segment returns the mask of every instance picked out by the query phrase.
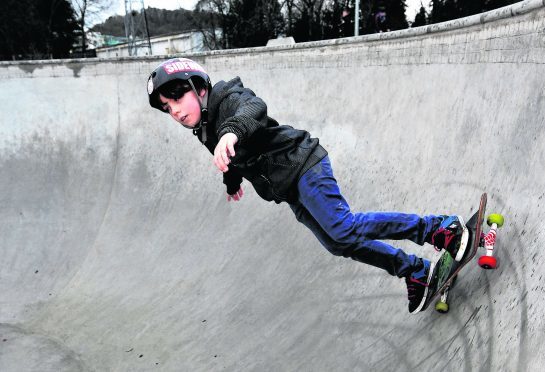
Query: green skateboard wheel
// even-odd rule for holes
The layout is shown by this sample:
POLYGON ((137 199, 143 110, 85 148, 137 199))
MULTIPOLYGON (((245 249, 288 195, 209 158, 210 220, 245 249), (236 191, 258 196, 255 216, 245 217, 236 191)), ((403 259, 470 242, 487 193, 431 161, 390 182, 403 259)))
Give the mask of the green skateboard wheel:
POLYGON ((448 313, 449 309, 449 305, 447 303, 440 301, 438 301, 435 306, 436 311, 440 312, 438 313, 444 313, 442 314, 448 313))
POLYGON ((504 223, 504 217, 500 214, 490 214, 487 219, 487 223, 490 227, 493 223, 495 223, 499 226, 497 227, 502 227, 504 223))

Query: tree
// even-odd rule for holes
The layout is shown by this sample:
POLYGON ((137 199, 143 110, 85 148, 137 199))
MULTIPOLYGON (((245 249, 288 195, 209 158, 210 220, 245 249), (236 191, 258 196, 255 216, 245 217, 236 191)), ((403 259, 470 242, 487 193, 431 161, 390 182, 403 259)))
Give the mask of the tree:
POLYGON ((7 59, 63 58, 68 56, 75 39, 76 22, 72 7, 67 0, 3 0, 0 4, 0 59, 7 59))
POLYGON ((194 11, 206 14, 214 30, 222 30, 223 36, 219 38, 217 32, 209 32, 206 38, 210 40, 211 49, 248 46, 263 45, 269 39, 274 38, 285 32, 289 36, 293 36, 297 41, 318 40, 331 33, 330 27, 321 20, 323 16, 332 16, 323 12, 326 4, 338 2, 333 0, 249 0, 199 0, 194 11), (281 15, 284 8, 285 18, 281 15))
POLYGON ((326 4, 326 0, 298 0, 291 3, 296 11, 296 16, 298 16, 294 23, 292 31, 292 35, 296 41, 305 41, 320 40, 324 38, 325 28, 322 19, 324 8, 326 4))
POLYGON ((201 0, 196 3, 195 11, 202 14, 199 21, 199 28, 203 34, 206 44, 210 49, 239 48, 265 45, 267 40, 278 37, 284 30, 284 20, 281 13, 281 7, 277 0, 201 0))
POLYGON ((195 11, 199 16, 199 20, 197 20, 197 26, 203 36, 204 43, 210 50, 222 49, 226 49, 230 47, 228 34, 229 35, 231 24, 232 24, 230 10, 233 0, 199 0, 195 7, 195 11))
POLYGON ((75 32, 77 25, 74 13, 68 1, 64 0, 41 0, 36 2, 38 13, 43 15, 44 22, 46 31, 44 35, 45 47, 46 53, 54 58, 58 58, 66 56, 73 46, 75 39, 75 32))
POLYGON ((405 13, 406 5, 405 0, 371 0, 362 7, 362 17, 364 21, 363 29, 363 33, 367 34, 371 33, 398 30, 408 28, 408 24, 405 13))
POLYGON ((512 4, 519 0, 432 0, 431 5, 432 9, 428 19, 428 23, 436 23, 477 14, 512 4))
POLYGON ((389 30, 397 30, 404 29, 408 28, 408 24, 405 13, 405 10, 407 6, 405 0, 384 0, 387 19, 387 22, 389 30))
POLYGON ((86 33, 88 29, 88 25, 97 20, 97 17, 110 8, 113 2, 112 0, 71 0, 75 11, 78 25, 78 31, 81 42, 80 45, 82 54, 85 55, 87 48, 87 42, 86 33))
POLYGON ((416 14, 414 21, 412 24, 412 27, 416 27, 423 26, 427 24, 427 14, 425 9, 423 5, 421 3, 421 7, 418 14, 416 14))
POLYGON ((287 23, 287 32, 288 36, 293 34, 294 20, 294 16, 295 0, 285 0, 280 3, 282 8, 286 7, 287 23))
POLYGON ((278 37, 282 32, 284 28, 284 21, 281 12, 280 4, 275 0, 234 0, 229 10, 230 20, 237 20, 229 26, 232 47, 245 47, 264 46, 268 40, 278 37))
POLYGON ((457 13, 455 7, 454 0, 432 0, 431 3, 432 10, 429 19, 429 23, 437 23, 457 18, 457 13))
MULTIPOLYGON (((373 33, 383 31, 403 29, 408 27, 408 23, 405 16, 406 5, 405 0, 369 0, 367 1, 360 1, 359 28, 358 32, 360 35, 373 33)), ((355 0, 346 0, 342 2, 330 0, 325 8, 324 15, 324 21, 326 21, 326 29, 336 28, 342 30, 338 32, 340 37, 354 36, 354 26, 355 0)))
POLYGON ((342 2, 336 1, 329 1, 325 5, 321 19, 322 19, 324 33, 323 34, 324 39, 332 39, 342 37, 354 36, 354 21, 352 13, 349 8, 345 6, 342 2))

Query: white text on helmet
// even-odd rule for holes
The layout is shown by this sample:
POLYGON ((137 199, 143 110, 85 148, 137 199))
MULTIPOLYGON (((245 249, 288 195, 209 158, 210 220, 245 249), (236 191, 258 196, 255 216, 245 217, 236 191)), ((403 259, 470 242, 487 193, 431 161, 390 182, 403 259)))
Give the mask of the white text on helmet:
POLYGON ((205 73, 204 69, 201 66, 194 62, 190 60, 182 60, 174 62, 164 65, 164 69, 167 74, 172 74, 177 72, 190 71, 196 71, 200 72, 205 73))

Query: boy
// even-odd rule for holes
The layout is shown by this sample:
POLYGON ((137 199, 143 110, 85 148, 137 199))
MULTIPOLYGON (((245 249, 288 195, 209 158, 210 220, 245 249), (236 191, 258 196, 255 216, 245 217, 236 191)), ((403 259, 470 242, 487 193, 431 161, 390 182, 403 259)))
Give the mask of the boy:
POLYGON ((175 121, 192 131, 214 156, 214 164, 223 174, 223 181, 227 189, 227 201, 238 201, 243 195, 241 183, 244 177, 252 184, 259 196, 268 201, 287 202, 298 220, 309 228, 325 248, 335 255, 343 256, 384 269, 390 274, 406 279, 410 312, 415 313, 421 310, 425 302, 433 272, 434 264, 428 260, 411 255, 378 240, 385 239, 408 239, 420 245, 431 243, 437 250, 445 249, 458 261, 463 258, 468 239, 468 231, 460 216, 421 216, 398 213, 352 213, 335 180, 326 150, 308 132, 279 124, 268 116, 265 103, 249 89, 245 88, 238 77, 228 82, 220 81, 213 88, 205 70, 194 61, 182 57, 163 62, 153 71, 148 80, 148 93, 150 106, 170 114, 175 121))

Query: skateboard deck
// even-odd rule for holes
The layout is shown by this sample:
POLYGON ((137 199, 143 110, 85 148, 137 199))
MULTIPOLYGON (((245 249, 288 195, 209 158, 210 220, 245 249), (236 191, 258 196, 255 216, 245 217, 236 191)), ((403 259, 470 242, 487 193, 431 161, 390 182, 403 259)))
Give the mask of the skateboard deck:
POLYGON ((437 263, 434 270, 434 276, 428 290, 428 295, 425 303, 421 310, 424 311, 439 295, 444 293, 447 289, 451 287, 454 281, 462 268, 474 258, 480 245, 482 232, 482 228, 487 200, 487 194, 483 193, 481 197, 478 211, 467 221, 466 226, 469 232, 468 243, 465 254, 461 261, 456 262, 448 252, 444 251, 437 263))

